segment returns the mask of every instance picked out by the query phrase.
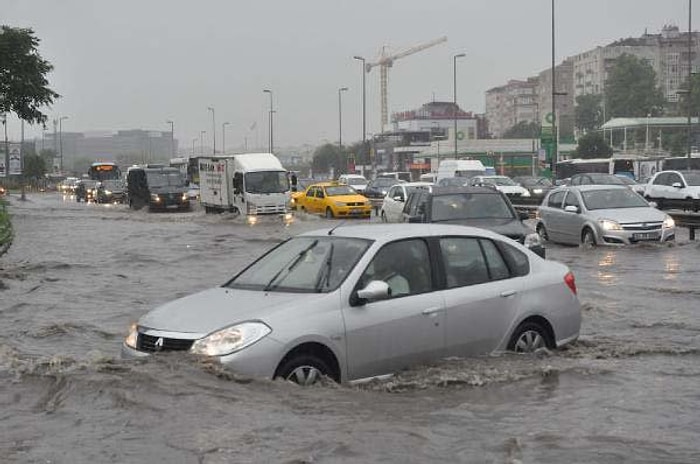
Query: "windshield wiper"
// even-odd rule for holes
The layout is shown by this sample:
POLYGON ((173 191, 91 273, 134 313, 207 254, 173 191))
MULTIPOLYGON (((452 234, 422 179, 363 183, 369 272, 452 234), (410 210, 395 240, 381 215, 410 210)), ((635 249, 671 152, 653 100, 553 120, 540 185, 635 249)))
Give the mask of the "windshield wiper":
POLYGON ((282 273, 285 272, 284 277, 286 277, 298 264, 306 253, 312 249, 318 244, 318 240, 314 240, 310 245, 302 250, 299 254, 294 257, 288 266, 284 266, 277 272, 263 289, 266 292, 271 290, 277 286, 276 282, 282 273))
POLYGON ((334 243, 331 241, 328 257, 326 261, 325 272, 319 276, 319 280, 317 284, 315 290, 319 294, 324 286, 323 279, 325 274, 325 287, 330 287, 330 281, 332 265, 333 256, 334 248, 334 243))

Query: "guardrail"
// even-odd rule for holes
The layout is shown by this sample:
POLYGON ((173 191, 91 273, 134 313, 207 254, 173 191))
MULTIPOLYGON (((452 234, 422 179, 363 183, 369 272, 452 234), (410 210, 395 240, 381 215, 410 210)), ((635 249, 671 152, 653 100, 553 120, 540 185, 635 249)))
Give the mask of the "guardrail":
POLYGON ((677 227, 684 227, 689 229, 689 236, 690 240, 695 240, 695 233, 696 229, 700 229, 700 214, 696 213, 692 213, 683 211, 666 211, 674 220, 677 227))

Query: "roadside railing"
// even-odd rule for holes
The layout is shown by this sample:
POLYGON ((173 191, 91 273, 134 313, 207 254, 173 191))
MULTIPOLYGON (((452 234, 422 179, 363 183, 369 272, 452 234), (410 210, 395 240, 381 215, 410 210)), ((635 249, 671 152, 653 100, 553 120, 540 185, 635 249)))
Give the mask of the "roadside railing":
POLYGON ((13 235, 12 223, 11 225, 9 214, 7 211, 5 203, 3 200, 0 200, 0 257, 7 251, 12 241, 13 235))

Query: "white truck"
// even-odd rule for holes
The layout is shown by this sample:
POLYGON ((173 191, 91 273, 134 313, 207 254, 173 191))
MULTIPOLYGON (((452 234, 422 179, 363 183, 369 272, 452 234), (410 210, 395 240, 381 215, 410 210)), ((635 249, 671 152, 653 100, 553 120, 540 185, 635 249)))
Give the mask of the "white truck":
POLYGON ((470 178, 479 175, 486 175, 486 167, 478 160, 463 160, 447 159, 440 162, 438 169, 436 181, 439 184, 442 179, 447 178, 464 178, 465 181, 470 178))
POLYGON ((250 223, 256 222, 259 216, 281 216, 285 221, 291 218, 288 206, 290 202, 290 188, 287 172, 274 154, 268 153, 246 153, 231 155, 221 155, 199 158, 199 170, 201 203, 207 212, 233 212, 247 217, 250 223))

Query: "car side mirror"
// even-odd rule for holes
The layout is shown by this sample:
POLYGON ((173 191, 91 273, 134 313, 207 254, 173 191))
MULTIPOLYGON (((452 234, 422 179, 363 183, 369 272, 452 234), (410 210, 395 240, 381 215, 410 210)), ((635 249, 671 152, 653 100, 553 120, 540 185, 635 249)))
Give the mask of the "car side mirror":
POLYGON ((579 209, 577 206, 571 205, 567 205, 566 207, 565 205, 564 211, 572 213, 579 213, 579 209))
POLYGON ((404 200, 405 199, 401 196, 394 196, 393 199, 394 201, 403 202, 404 200))
POLYGON ((379 280, 374 280, 369 282, 365 288, 361 289, 356 292, 358 301, 356 302, 359 304, 386 299, 391 296, 391 291, 389 286, 386 282, 379 280))
POLYGON ((682 184, 678 182, 676 182, 672 184, 672 187, 679 189, 681 189, 682 188, 682 184))
POLYGON ((658 207, 657 203, 652 201, 653 202, 649 202, 649 206, 653 208, 657 208, 658 207))

